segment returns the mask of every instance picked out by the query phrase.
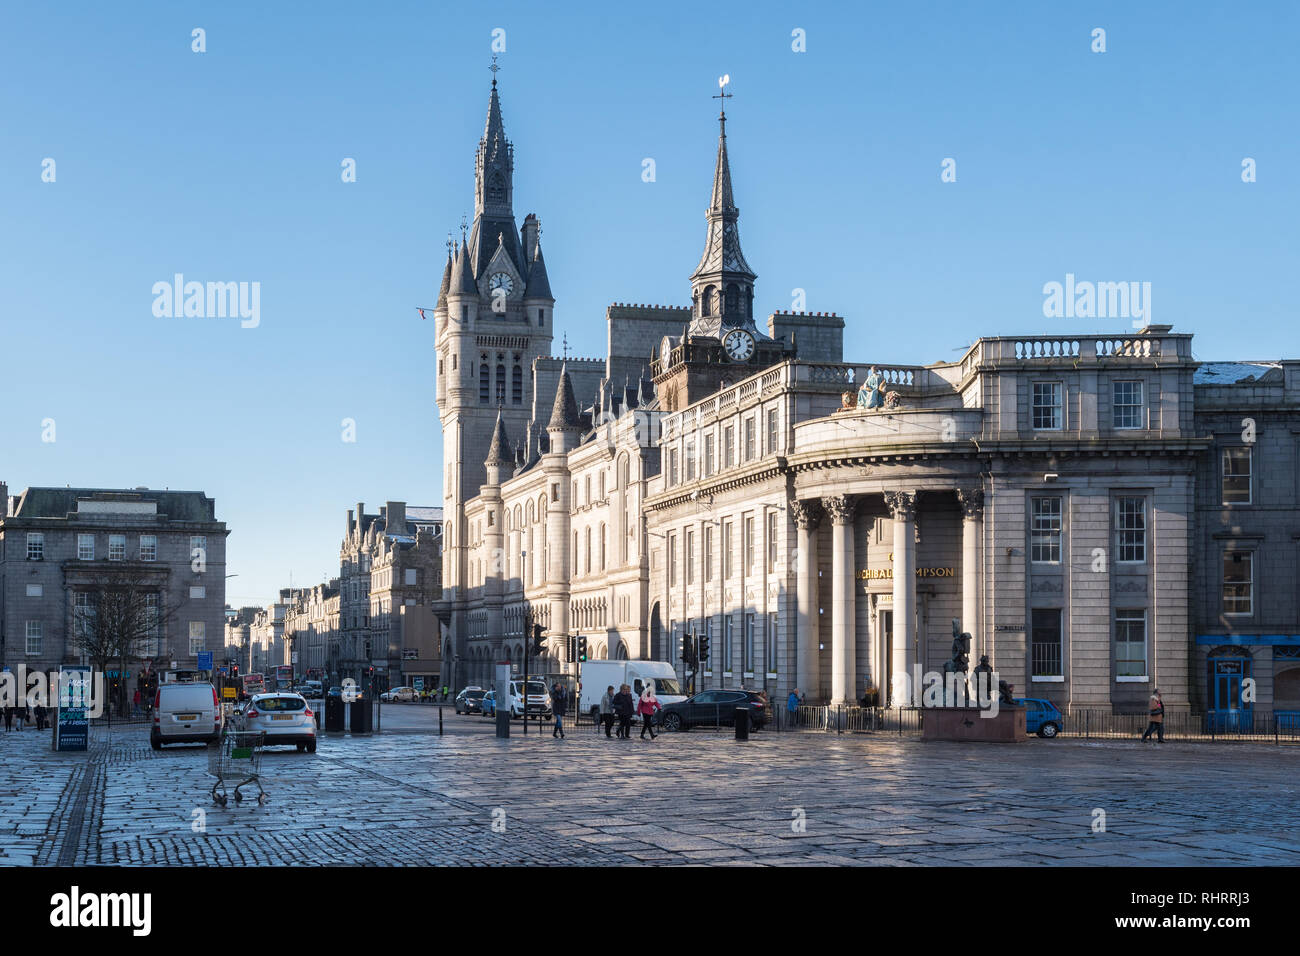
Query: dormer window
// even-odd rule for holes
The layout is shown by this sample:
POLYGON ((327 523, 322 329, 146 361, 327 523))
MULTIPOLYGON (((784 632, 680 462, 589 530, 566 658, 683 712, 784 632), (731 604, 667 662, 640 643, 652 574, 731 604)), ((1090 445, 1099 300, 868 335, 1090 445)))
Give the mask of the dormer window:
POLYGON ((497 171, 490 176, 488 183, 486 197, 488 202, 493 203, 504 203, 506 198, 506 190, 503 176, 497 171))

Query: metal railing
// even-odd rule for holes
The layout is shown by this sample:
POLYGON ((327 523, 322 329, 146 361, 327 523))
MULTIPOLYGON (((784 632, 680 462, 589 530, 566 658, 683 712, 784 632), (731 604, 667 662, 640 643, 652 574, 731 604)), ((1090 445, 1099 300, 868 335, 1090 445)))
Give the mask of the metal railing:
MULTIPOLYGON (((1300 743, 1300 713, 1293 711, 1266 712, 1211 712, 1206 713, 1167 712, 1162 723, 1165 739, 1213 742, 1218 741, 1244 741, 1286 743, 1300 743)), ((1076 709, 1064 715, 1061 735, 1089 739, 1139 739, 1148 726, 1149 718, 1145 713, 1129 714, 1115 714, 1107 710, 1076 709)))

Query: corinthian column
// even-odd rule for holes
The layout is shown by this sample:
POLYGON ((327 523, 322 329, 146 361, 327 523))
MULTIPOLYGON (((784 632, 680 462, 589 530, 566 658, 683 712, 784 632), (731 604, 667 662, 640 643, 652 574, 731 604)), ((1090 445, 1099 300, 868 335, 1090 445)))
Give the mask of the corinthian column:
POLYGON ((818 527, 822 516, 821 508, 815 500, 794 500, 791 504, 791 511, 797 526, 796 590, 797 596, 795 684, 810 700, 819 701, 823 696, 820 680, 819 653, 818 527))
POLYGON ((832 673, 831 704, 854 704, 856 641, 856 620, 854 574, 854 547, 853 522, 856 510, 856 501, 848 496, 833 496, 822 499, 823 506, 832 519, 833 528, 832 611, 832 673))
POLYGON ((893 517, 894 546, 893 565, 893 610, 892 655, 890 681, 892 706, 908 705, 915 701, 908 694, 915 656, 915 541, 916 494, 911 492, 891 491, 883 494, 893 517))
POLYGON ((982 583, 983 579, 982 550, 983 491, 979 488, 958 488, 957 496, 963 512, 962 533, 962 630, 971 634, 971 659, 977 664, 980 655, 990 653, 982 641, 982 583))

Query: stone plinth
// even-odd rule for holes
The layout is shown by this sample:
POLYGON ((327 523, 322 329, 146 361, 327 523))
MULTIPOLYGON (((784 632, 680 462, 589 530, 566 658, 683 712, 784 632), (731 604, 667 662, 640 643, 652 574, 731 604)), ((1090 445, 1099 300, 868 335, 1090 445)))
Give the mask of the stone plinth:
POLYGON ((1020 707, 1001 707, 996 716, 990 717, 978 707, 945 707, 941 708, 924 708, 922 740, 976 741, 983 742, 1023 742, 1026 738, 1026 718, 1024 709, 1020 707))

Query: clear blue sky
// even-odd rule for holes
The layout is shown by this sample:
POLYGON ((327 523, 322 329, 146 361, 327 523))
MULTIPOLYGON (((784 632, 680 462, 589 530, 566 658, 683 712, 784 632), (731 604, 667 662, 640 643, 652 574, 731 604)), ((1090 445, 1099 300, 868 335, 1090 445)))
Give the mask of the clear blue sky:
POLYGON ((167 487, 205 490, 229 526, 230 604, 266 604, 278 588, 335 575, 345 510, 358 500, 440 504, 442 465, 434 396, 432 325, 414 311, 435 302, 447 232, 472 210, 473 156, 486 113, 492 28, 507 30, 500 80, 507 133, 516 145, 515 215, 539 214, 560 331, 586 355, 604 347, 603 308, 612 301, 684 304, 701 249, 716 139, 716 77, 730 73, 729 140, 746 257, 759 274, 755 312, 790 307, 792 288, 806 289, 808 309, 845 315, 848 358, 903 363, 949 360, 977 335, 1128 329, 1129 321, 1045 320, 1042 285, 1074 272, 1080 279, 1150 281, 1154 320, 1195 332, 1200 359, 1300 356, 1294 300, 1298 153, 1296 4, 907 3, 902 5, 502 3, 489 15, 463 3, 11 3, 0 26, 0 357, 0 477, 15 491, 32 484, 167 487), (261 282, 261 327, 242 330, 236 320, 154 318, 152 286, 178 272, 197 280, 261 282), (1241 183, 1242 158, 1258 161, 1258 183, 1241 183), (356 158, 358 182, 340 182, 342 158, 356 158), (357 420, 356 444, 340 441, 342 418, 357 420), (192 28, 206 29, 207 53, 191 53, 192 28), (940 183, 940 163, 955 158, 957 183, 940 183), (1106 29, 1107 53, 1090 52, 1093 28, 1106 29), (807 53, 791 52, 792 29, 806 30, 807 53), (644 157, 656 159, 657 182, 641 181, 644 157), (56 160, 57 182, 40 181, 44 158, 56 160), (56 420, 56 442, 40 441, 44 418, 56 420))

